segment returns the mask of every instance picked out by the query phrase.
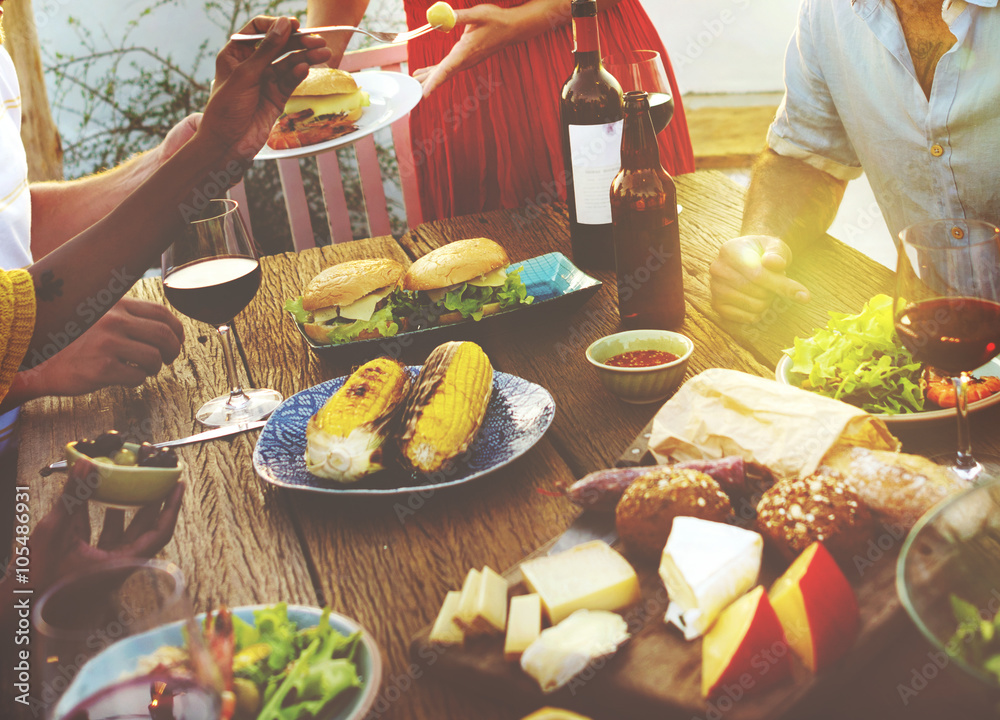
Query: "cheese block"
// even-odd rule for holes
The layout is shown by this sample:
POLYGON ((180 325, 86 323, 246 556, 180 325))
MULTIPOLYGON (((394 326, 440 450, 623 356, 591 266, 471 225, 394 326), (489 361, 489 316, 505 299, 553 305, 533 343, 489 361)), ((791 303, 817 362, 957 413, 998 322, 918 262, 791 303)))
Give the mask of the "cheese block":
POLYGON ((531 591, 539 594, 548 619, 554 626, 578 609, 615 611, 638 602, 640 598, 639 582, 634 570, 625 558, 603 541, 595 540, 580 545, 561 553, 528 561, 522 564, 521 569, 526 583, 531 591))
POLYGON ((504 648, 504 659, 510 661, 519 660, 525 649, 539 637, 541 630, 541 602, 538 594, 533 593, 525 595, 517 596, 511 598, 507 622, 507 630, 504 648))
POLYGON ((455 622, 464 632, 467 638, 481 633, 475 623, 476 611, 476 604, 481 578, 481 572, 473 568, 469 570, 461 590, 458 611, 455 617, 455 622))
POLYGON ((526 649, 521 658, 522 669, 536 680, 543 692, 550 693, 565 685, 597 659, 611 655, 629 638, 626 621, 616 613, 605 611, 577 610, 561 623, 542 632, 537 640, 526 649))
POLYGON ((441 608, 432 628, 429 638, 430 642, 440 645, 461 645, 464 641, 464 632, 455 622, 455 617, 458 611, 461 595, 461 591, 449 591, 446 596, 441 608))
POLYGON ((484 566, 480 576, 479 590, 476 597, 474 623, 487 634, 503 633, 506 628, 507 612, 507 600, 508 588, 506 580, 488 566, 484 566))
POLYGON ((661 558, 659 573, 667 589, 670 600, 665 620, 683 630, 686 639, 691 640, 704 634, 724 609, 752 588, 756 583, 761 564, 763 541, 758 533, 723 523, 682 516, 675 519, 661 558))

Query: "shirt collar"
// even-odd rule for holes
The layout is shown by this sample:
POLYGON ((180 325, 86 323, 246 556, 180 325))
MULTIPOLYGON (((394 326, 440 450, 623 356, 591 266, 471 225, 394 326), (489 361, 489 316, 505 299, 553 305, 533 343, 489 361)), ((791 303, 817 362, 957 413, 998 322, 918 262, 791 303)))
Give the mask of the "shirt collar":
MULTIPOLYGON (((996 8, 999 0, 946 0, 943 4, 943 9, 947 9, 950 6, 971 4, 986 8, 996 8)), ((873 9, 882 3, 891 0, 851 0, 851 4, 859 11, 869 8, 873 9)))

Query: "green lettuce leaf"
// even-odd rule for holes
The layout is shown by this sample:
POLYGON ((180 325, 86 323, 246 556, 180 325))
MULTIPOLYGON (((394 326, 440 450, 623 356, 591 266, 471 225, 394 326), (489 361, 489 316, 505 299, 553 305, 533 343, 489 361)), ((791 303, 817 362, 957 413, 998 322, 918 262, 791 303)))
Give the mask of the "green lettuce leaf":
POLYGON ((868 412, 892 414, 918 412, 924 410, 924 397, 919 385, 921 366, 904 347, 897 342, 893 321, 892 298, 878 294, 870 300, 859 314, 830 313, 831 319, 827 326, 809 338, 795 338, 794 347, 783 351, 791 360, 790 375, 793 382, 805 389, 855 405, 868 412))
POLYGON ((313 313, 305 310, 303 306, 303 299, 300 295, 299 297, 287 300, 284 306, 285 311, 291 313, 299 324, 303 324, 313 322, 313 313))
POLYGON ((464 319, 471 317, 477 321, 483 317, 483 307, 491 301, 493 288, 485 287, 478 287, 463 283, 455 289, 447 293, 443 302, 444 307, 450 311, 458 311, 464 319))
POLYGON ((376 311, 368 321, 359 320, 352 322, 339 322, 329 325, 328 338, 332 344, 341 344, 356 341, 364 331, 372 329, 376 330, 384 337, 391 337, 398 333, 399 327, 394 318, 391 307, 387 305, 381 309, 376 311))
POLYGON ((520 277, 520 273, 523 268, 517 268, 516 270, 508 272, 506 283, 502 286, 496 289, 495 296, 495 301, 499 303, 502 308, 507 308, 519 304, 528 304, 532 303, 534 298, 527 294, 527 289, 520 277))

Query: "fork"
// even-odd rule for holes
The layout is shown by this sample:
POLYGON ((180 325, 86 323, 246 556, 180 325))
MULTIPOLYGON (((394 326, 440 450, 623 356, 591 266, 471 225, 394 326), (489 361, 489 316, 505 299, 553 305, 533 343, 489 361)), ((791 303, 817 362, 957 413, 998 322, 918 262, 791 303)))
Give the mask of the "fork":
MULTIPOLYGON (((436 26, 426 24, 414 30, 398 33, 371 31, 353 26, 327 26, 311 28, 300 28, 294 35, 301 35, 335 31, 345 31, 355 33, 362 33, 381 43, 392 44, 404 43, 434 30, 436 26)), ((230 40, 239 41, 257 41, 265 38, 266 34, 242 34, 238 33, 231 36, 230 40)))

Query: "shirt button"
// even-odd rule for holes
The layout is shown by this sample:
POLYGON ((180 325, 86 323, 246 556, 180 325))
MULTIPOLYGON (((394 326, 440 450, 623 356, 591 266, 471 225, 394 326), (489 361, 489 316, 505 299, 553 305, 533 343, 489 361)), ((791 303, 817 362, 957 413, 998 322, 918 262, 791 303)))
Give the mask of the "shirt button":
POLYGON ((944 154, 944 150, 942 146, 938 144, 934 144, 931 148, 931 154, 935 157, 939 157, 944 154))

